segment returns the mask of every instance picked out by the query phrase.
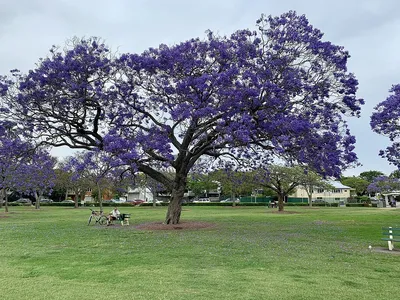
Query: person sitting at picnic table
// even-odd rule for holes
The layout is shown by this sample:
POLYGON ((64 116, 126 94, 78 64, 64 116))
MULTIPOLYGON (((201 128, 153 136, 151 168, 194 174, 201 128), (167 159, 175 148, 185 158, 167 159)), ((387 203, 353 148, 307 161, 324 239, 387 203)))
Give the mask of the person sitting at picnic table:
POLYGON ((108 217, 107 224, 107 226, 111 224, 110 223, 114 220, 115 220, 119 219, 120 215, 120 212, 116 206, 110 213, 108 217))

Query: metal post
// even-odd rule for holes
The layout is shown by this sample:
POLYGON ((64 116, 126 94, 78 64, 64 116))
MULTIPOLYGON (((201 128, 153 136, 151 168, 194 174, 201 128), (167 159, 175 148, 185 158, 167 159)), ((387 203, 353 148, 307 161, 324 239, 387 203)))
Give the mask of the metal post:
POLYGON ((393 241, 392 242, 393 238, 393 234, 392 227, 389 227, 389 239, 391 240, 388 240, 388 248, 391 252, 394 248, 393 241))

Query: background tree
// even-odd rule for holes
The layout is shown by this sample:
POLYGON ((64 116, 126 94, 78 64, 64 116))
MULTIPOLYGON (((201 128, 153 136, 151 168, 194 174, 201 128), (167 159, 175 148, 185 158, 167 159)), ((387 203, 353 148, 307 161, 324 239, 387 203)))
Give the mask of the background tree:
POLYGON ((246 159, 256 165, 269 163, 275 157, 310 165, 318 172, 326 175, 339 176, 342 170, 356 161, 354 150, 355 139, 349 132, 344 116, 358 115, 363 101, 355 97, 358 82, 345 66, 349 55, 343 48, 322 40, 322 33, 311 26, 305 16, 299 16, 294 12, 288 12, 279 17, 263 16, 257 22, 257 31, 240 30, 228 37, 217 37, 210 32, 206 40, 193 39, 171 47, 165 45, 147 50, 142 54, 125 54, 118 57, 112 55, 109 50, 99 39, 75 40, 64 52, 52 47, 49 57, 39 61, 37 68, 26 75, 14 73, 16 93, 8 91, 9 111, 8 118, 19 117, 18 121, 32 137, 54 146, 66 145, 72 148, 99 149, 112 153, 131 167, 146 174, 166 186, 172 192, 165 223, 179 223, 182 199, 186 188, 188 174, 199 158, 205 156, 212 157, 227 167, 234 161, 246 159), (175 171, 173 180, 161 173, 166 167, 175 171))
POLYGON ((13 190, 19 191, 23 193, 32 195, 35 199, 35 208, 40 210, 40 201, 43 195, 45 194, 49 195, 54 185, 55 177, 54 167, 56 163, 56 159, 50 156, 48 152, 40 149, 36 149, 36 152, 30 156, 29 160, 24 160, 24 162, 18 164, 16 169, 12 176, 10 184, 13 190))
POLYGON ((35 152, 34 146, 27 141, 21 139, 17 132, 15 123, 9 123, 2 120, 0 123, 0 188, 4 197, 4 204, 5 212, 8 212, 8 195, 15 186, 20 186, 21 182, 19 182, 15 179, 19 177, 19 168, 30 161, 35 152))
POLYGON ((284 208, 284 203, 287 196, 293 193, 298 186, 302 184, 302 179, 304 179, 304 172, 303 168, 299 167, 289 167, 278 165, 272 165, 265 169, 261 169, 257 170, 255 174, 254 181, 260 184, 261 186, 266 187, 274 191, 278 197, 278 210, 283 212, 284 208))
POLYGON ((252 180, 252 174, 248 172, 243 171, 239 171, 228 169, 220 169, 210 174, 210 178, 211 178, 213 182, 217 182, 220 187, 221 192, 224 197, 229 197, 232 201, 232 205, 235 206, 236 204, 235 199, 240 197, 242 195, 250 195, 252 191, 255 187, 252 180))
MULTIPOLYGON (((368 176, 363 175, 363 178, 357 176, 347 177, 342 177, 340 181, 342 184, 350 187, 355 190, 355 193, 359 196, 361 196, 366 195, 368 186, 373 180, 373 179, 370 181, 365 178, 375 178, 379 176, 373 177, 372 174, 370 175, 366 175, 368 176)), ((362 172, 365 173, 367 172, 362 172)))
POLYGON ((382 173, 382 172, 374 170, 369 170, 371 171, 367 171, 360 173, 359 177, 369 182, 370 183, 374 181, 374 179, 380 176, 384 176, 385 174, 382 173))
POLYGON ((187 185, 189 190, 191 191, 197 196, 205 194, 212 190, 217 190, 219 186, 218 182, 216 182, 211 174, 194 173, 190 173, 192 174, 189 174, 188 184, 187 185))
POLYGON ((153 197, 152 205, 155 207, 157 206, 157 198, 159 194, 159 193, 167 191, 166 190, 166 188, 160 183, 143 173, 137 173, 139 174, 135 174, 133 183, 132 187, 138 187, 142 189, 150 190, 151 193, 153 197))
POLYGON ((93 151, 87 151, 85 152, 77 153, 73 156, 69 158, 65 166, 65 170, 72 172, 72 180, 79 183, 75 187, 77 196, 75 202, 77 205, 78 197, 82 197, 85 191, 81 188, 86 186, 81 183, 89 181, 95 185, 97 194, 97 198, 101 211, 103 198, 102 200, 103 191, 107 188, 111 188, 111 184, 115 178, 119 178, 122 173, 126 171, 126 167, 121 169, 119 165, 115 164, 115 162, 106 152, 102 151, 95 152, 93 151))
POLYGON ((380 176, 375 178, 373 182, 368 186, 368 192, 378 193, 382 194, 385 193, 389 193, 395 191, 399 191, 400 189, 400 179, 392 177, 382 176, 380 176))
POLYGON ((71 189, 71 178, 72 174, 64 170, 63 163, 64 162, 60 162, 56 165, 58 166, 55 168, 55 174, 56 174, 54 186, 51 198, 58 201, 65 200, 67 199, 68 190, 71 189))
POLYGON ((308 197, 308 201, 310 208, 312 205, 312 197, 313 193, 316 188, 329 188, 332 186, 324 180, 320 175, 313 171, 306 168, 304 169, 303 167, 303 174, 300 169, 297 171, 298 180, 301 187, 306 191, 308 197))

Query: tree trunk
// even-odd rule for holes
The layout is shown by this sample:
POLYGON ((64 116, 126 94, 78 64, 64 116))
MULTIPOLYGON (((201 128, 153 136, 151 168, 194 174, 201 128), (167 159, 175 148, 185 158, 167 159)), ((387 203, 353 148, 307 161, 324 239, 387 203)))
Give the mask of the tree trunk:
POLYGON ((235 194, 232 190, 231 193, 231 197, 232 203, 232 207, 235 207, 236 205, 236 201, 235 194))
POLYGON ((75 190, 74 192, 75 196, 74 203, 74 208, 78 208, 78 203, 80 200, 80 194, 79 190, 75 190))
POLYGON ((278 211, 284 211, 284 195, 278 194, 278 211))
POLYGON ((3 199, 5 199, 5 190, 3 187, 0 191, 0 209, 2 208, 3 204, 3 199))
POLYGON ((187 176, 186 174, 182 175, 177 173, 176 178, 174 183, 174 187, 172 191, 171 198, 168 208, 166 217, 165 222, 165 224, 178 224, 180 220, 181 213, 182 207, 182 203, 186 186, 187 176))
POLYGON ((8 211, 9 213, 8 206, 8 197, 7 190, 4 190, 5 199, 5 203, 4 205, 6 214, 8 211))
POLYGON ((312 207, 312 194, 310 194, 309 196, 308 194, 309 207, 312 207))
POLYGON ((42 193, 38 194, 38 193, 36 190, 34 193, 36 203, 35 201, 35 209, 40 209, 40 201, 42 193))
POLYGON ((102 201, 102 197, 100 184, 98 181, 97 186, 98 192, 99 208, 100 211, 103 211, 102 201))

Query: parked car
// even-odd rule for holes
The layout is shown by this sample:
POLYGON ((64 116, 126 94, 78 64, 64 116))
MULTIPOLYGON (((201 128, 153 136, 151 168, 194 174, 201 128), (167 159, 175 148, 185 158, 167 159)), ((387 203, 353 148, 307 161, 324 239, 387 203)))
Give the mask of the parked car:
POLYGON ((13 202, 15 203, 31 205, 32 203, 32 201, 30 199, 26 198, 21 198, 13 202))
POLYGON ((42 199, 41 198, 40 203, 53 203, 53 200, 52 199, 48 199, 44 198, 46 199, 42 199))
MULTIPOLYGON (((155 201, 156 205, 161 205, 162 203, 162 201, 156 200, 155 201)), ((153 204, 153 200, 148 200, 147 203, 153 204)))
POLYGON ((131 204, 135 206, 137 206, 141 205, 141 204, 146 202, 145 200, 137 199, 133 200, 127 200, 126 202, 131 204))
POLYGON ((376 197, 374 197, 370 198, 371 205, 372 204, 373 204, 377 205, 380 201, 381 200, 374 198, 376 197))
POLYGON ((240 203, 240 199, 239 198, 235 198, 233 202, 233 199, 229 198, 226 199, 219 202, 224 203, 231 203, 235 202, 236 203, 240 203))
POLYGON ((192 202, 195 203, 206 203, 211 202, 209 198, 199 198, 197 199, 196 199, 192 202))
POLYGON ((62 203, 76 203, 72 200, 64 200, 62 201, 60 202, 62 203))
POLYGON ((127 201, 124 199, 111 199, 111 202, 118 204, 120 203, 124 203, 127 201))

